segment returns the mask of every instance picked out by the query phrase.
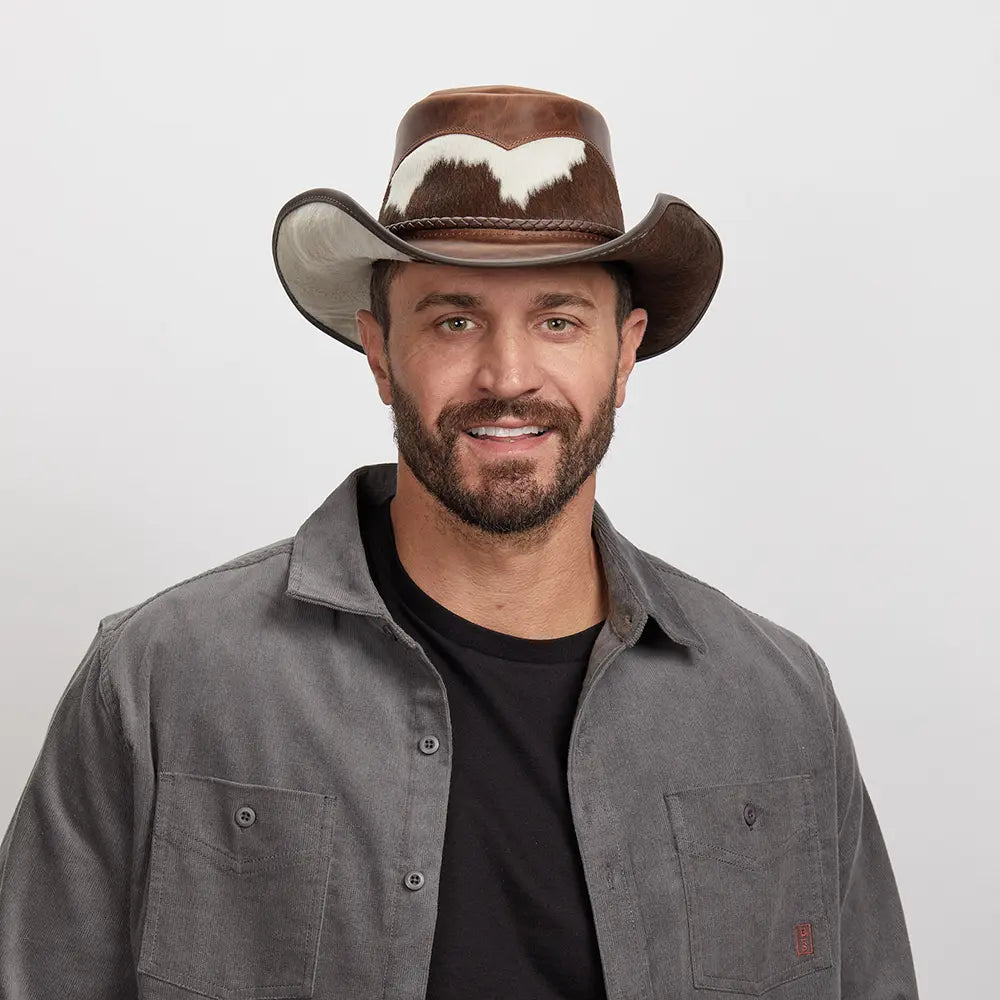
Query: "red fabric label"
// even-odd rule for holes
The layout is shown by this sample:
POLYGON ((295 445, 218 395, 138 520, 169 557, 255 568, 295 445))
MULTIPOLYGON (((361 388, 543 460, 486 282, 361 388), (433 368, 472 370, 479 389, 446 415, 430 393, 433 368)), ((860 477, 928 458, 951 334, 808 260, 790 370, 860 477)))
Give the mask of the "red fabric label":
POLYGON ((795 925, 795 938, 796 954, 801 956, 813 954, 812 926, 811 923, 801 923, 795 925))

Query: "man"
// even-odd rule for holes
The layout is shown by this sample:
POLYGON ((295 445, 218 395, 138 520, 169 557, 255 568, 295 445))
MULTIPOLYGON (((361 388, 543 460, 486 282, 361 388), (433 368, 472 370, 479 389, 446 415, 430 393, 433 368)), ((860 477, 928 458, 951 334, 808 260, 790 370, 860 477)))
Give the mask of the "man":
POLYGON ((717 995, 908 1000, 918 997, 903 912, 881 833, 825 663, 802 638, 626 541, 595 502, 595 479, 634 365, 680 343, 706 310, 721 274, 721 248, 713 229, 682 201, 660 194, 646 218, 625 233, 604 120, 592 107, 560 95, 508 86, 436 92, 406 112, 379 220, 341 193, 319 188, 292 199, 277 217, 273 246, 278 273, 295 306, 322 331, 364 353, 382 401, 393 408, 399 463, 356 469, 291 538, 252 552, 105 618, 58 707, 0 851, 0 991, 4 998, 531 998, 693 998, 717 995))

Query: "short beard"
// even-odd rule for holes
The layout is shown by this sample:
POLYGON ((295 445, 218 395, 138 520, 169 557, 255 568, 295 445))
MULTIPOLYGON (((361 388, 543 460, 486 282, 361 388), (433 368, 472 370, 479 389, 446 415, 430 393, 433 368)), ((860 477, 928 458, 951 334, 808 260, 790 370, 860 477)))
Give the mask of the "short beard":
POLYGON ((466 524, 493 535, 515 535, 543 528, 568 504, 605 456, 614 433, 616 385, 614 377, 593 418, 590 428, 580 435, 581 418, 577 409, 539 400, 491 398, 444 408, 436 421, 436 435, 426 431, 414 400, 395 380, 389 367, 395 440, 401 455, 416 478, 444 507, 466 524), (535 480, 535 459, 513 456, 484 463, 480 471, 478 489, 464 486, 457 456, 458 438, 469 427, 496 423, 506 416, 549 428, 560 436, 560 451, 553 485, 547 489, 535 480))

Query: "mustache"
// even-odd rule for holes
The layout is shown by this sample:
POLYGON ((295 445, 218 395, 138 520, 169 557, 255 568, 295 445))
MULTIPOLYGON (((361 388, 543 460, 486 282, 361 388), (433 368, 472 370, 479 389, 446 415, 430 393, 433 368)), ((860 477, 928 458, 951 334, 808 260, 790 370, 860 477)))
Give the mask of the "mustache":
POLYGON ((445 407, 438 416, 436 424, 440 434, 450 440, 469 427, 494 423, 506 417, 524 421, 529 424, 548 427, 561 432, 568 438, 577 432, 582 420, 575 408, 564 406, 545 400, 530 400, 489 398, 445 407))

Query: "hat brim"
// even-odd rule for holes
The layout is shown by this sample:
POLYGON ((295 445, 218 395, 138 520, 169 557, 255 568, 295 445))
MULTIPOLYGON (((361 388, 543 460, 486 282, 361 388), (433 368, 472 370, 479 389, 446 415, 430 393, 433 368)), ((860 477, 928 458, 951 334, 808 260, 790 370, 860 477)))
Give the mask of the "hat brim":
MULTIPOLYGON (((370 308, 369 289, 372 260, 383 259, 488 268, 539 266, 618 260, 629 264, 634 305, 646 309, 650 319, 636 356, 639 361, 659 354, 679 344, 696 326, 713 298, 722 273, 722 244, 713 228, 685 202, 670 195, 658 194, 645 217, 621 236, 578 250, 554 243, 541 252, 537 244, 510 244, 512 256, 461 256, 444 254, 424 248, 431 240, 405 241, 382 225, 350 197, 336 190, 320 188, 306 191, 284 204, 277 217, 272 235, 272 252, 279 279, 296 308, 321 331, 357 350, 363 351, 355 319, 357 310, 370 308)), ((495 254, 499 243, 483 250, 495 254)))

